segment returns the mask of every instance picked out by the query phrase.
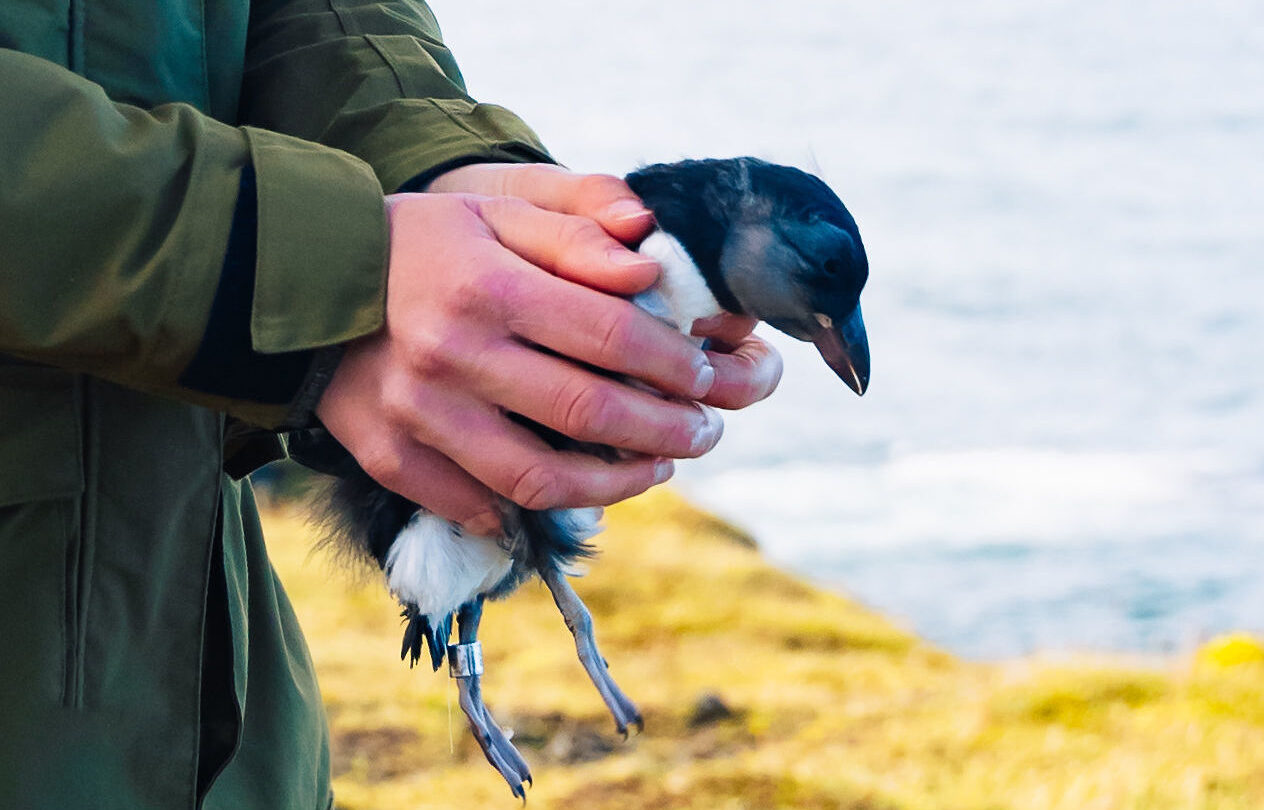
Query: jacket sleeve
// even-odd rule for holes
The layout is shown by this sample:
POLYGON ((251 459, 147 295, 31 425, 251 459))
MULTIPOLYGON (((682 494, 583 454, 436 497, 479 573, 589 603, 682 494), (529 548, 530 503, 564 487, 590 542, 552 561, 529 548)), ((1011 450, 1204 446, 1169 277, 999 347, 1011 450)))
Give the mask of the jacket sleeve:
POLYGON ((477 103, 468 95, 456 62, 442 41, 438 25, 427 6, 418 0, 254 0, 247 50, 247 67, 240 110, 243 122, 333 146, 358 156, 372 166, 386 192, 424 187, 425 182, 445 169, 471 162, 549 162, 553 161, 534 133, 520 119, 499 106, 477 103))
POLYGON ((427 7, 413 0, 379 3, 356 0, 260 0, 252 8, 239 126, 221 124, 182 104, 146 110, 112 102, 96 85, 44 60, 0 48, 0 120, 4 121, 0 168, 0 353, 98 375, 131 387, 214 407, 257 426, 293 426, 296 396, 309 408, 338 345, 381 327, 387 247, 381 189, 420 188, 437 173, 462 163, 551 160, 530 129, 506 110, 472 101, 427 7))
POLYGON ((345 152, 261 129, 232 127, 178 103, 149 110, 112 102, 98 86, 46 60, 0 48, 0 314, 0 353, 96 375, 133 388, 218 408, 258 425, 282 423, 290 404, 194 389, 180 380, 204 342, 222 276, 226 250, 246 166, 257 176, 258 257, 255 266, 260 278, 304 276, 310 283, 294 289, 287 302, 294 315, 318 323, 300 339, 283 345, 254 342, 254 351, 300 351, 343 342, 376 329, 381 321, 386 239, 381 189, 369 165, 345 152))
MULTIPOLYGON (((469 96, 455 60, 442 41, 437 22, 422 0, 253 0, 238 118, 248 125, 337 148, 368 163, 386 192, 423 190, 433 177, 456 166, 479 162, 552 162, 550 155, 527 125, 503 107, 477 103, 469 96)), ((268 262, 269 245, 282 244, 290 223, 303 219, 281 207, 290 196, 277 177, 259 172, 258 256, 249 331, 255 352, 284 354, 326 344, 323 324, 293 307, 294 289, 313 285, 313 268, 321 267, 319 240, 312 241, 313 253, 301 262, 268 262)), ((300 409, 313 404, 338 357, 327 351, 317 355, 316 368, 299 396, 300 409)), ((316 200, 331 190, 314 184, 308 189, 316 200)))

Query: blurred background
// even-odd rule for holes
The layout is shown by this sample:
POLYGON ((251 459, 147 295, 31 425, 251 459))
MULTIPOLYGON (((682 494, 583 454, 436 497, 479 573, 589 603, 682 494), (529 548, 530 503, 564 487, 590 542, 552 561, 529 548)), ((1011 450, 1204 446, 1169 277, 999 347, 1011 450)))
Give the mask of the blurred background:
MULTIPOLYGON (((609 509, 599 557, 575 587, 591 608, 611 671, 645 714, 646 733, 618 742, 544 588, 528 587, 489 608, 482 626, 488 706, 532 766, 534 810, 1258 810, 1264 803, 1264 374, 1264 5, 1243 0, 875 2, 688 0, 606 4, 575 0, 431 0, 474 96, 518 111, 572 169, 622 174, 645 162, 749 154, 819 172, 857 216, 873 269, 862 301, 874 360, 871 392, 859 400, 830 374, 812 348, 770 334, 787 358, 782 389, 769 401, 729 418, 726 439, 706 459, 680 464, 674 486, 609 509)), ((269 546, 310 641, 333 734, 333 771, 340 810, 517 806, 468 733, 447 676, 398 665, 398 608, 371 574, 357 588, 311 552, 315 531, 282 498, 267 514, 269 546)))
POLYGON ((746 153, 818 172, 839 192, 859 222, 872 267, 863 302, 873 355, 872 391, 861 401, 836 381, 811 349, 773 335, 788 368, 775 398, 729 419, 725 440, 707 459, 679 465, 676 484, 689 498, 750 530, 778 564, 857 596, 955 654, 987 660, 1061 649, 1181 653, 1219 630, 1264 628, 1264 87, 1264 6, 1248 0, 1094 2, 1083 0, 844 3, 788 0, 775 4, 712 0, 611 4, 562 0, 432 0, 474 97, 510 107, 534 126, 559 159, 576 170, 623 173, 643 163, 746 153))

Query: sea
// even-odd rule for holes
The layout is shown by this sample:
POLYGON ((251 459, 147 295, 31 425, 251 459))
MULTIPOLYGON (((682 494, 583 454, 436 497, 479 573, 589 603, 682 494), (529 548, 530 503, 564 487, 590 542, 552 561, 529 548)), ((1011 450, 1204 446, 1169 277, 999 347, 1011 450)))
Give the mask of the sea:
POLYGON ((624 173, 642 164, 683 158, 750 154, 816 171, 840 193, 860 224, 872 270, 862 303, 874 358, 871 390, 859 399, 831 375, 812 348, 770 333, 787 362, 782 386, 770 400, 727 417, 726 436, 710 456, 677 465, 676 485, 698 503, 749 529, 776 563, 880 609, 941 647, 969 658, 994 660, 1038 653, 1116 652, 1181 655, 1215 634, 1237 629, 1264 632, 1264 5, 1254 0, 1038 0, 886 0, 879 2, 664 0, 609 4, 575 0, 432 0, 473 96, 509 107, 531 123, 559 160, 576 170, 624 173))

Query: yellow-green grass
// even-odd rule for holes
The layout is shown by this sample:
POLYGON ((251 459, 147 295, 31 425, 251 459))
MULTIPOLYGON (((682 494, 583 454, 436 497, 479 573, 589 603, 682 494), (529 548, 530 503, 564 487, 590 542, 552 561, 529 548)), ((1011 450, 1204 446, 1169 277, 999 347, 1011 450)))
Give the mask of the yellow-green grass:
MULTIPOLYGON (((846 808, 857 810, 1057 810, 1206 808, 1210 810, 1264 809, 1264 649, 1248 635, 1218 639, 1187 661, 1157 665, 1085 659, 978 664, 957 660, 852 601, 816 588, 769 565, 741 531, 692 508, 670 492, 657 492, 609 510, 601 553, 575 587, 593 610, 602 647, 614 675, 645 712, 646 732, 623 743, 575 657, 573 643, 544 587, 533 584, 487 610, 482 627, 487 702, 501 724, 511 729, 535 776, 530 808, 657 809, 846 808), (732 712, 708 723, 690 722, 703 695, 716 695, 732 712)), ((512 808, 517 802, 471 740, 447 675, 400 664, 398 612, 374 575, 353 576, 313 549, 315 534, 295 512, 280 510, 265 516, 270 548, 307 633, 331 718, 338 806, 347 810, 411 810, 415 808, 512 808)))

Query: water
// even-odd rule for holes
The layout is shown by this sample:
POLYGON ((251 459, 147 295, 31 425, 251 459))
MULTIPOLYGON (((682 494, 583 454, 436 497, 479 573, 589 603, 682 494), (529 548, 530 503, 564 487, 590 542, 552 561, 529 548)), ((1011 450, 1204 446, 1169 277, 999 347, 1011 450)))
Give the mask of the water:
POLYGON ((840 191, 860 223, 873 269, 864 304, 873 352, 873 389, 862 401, 836 382, 810 348, 776 338, 788 361, 785 381, 774 399, 729 418, 725 440, 709 458, 679 466, 678 482, 693 498, 751 528, 779 563, 856 594, 954 651, 979 658, 1064 649, 1184 650, 1211 633, 1232 628, 1264 630, 1264 110, 1264 6, 1244 0, 1097 3, 1088 0, 838 3, 786 0, 779 4, 706 0, 610 5, 552 0, 531 3, 437 1, 433 4, 476 96, 512 107, 535 126, 558 157, 576 169, 623 173, 641 162, 748 153, 815 169, 840 191))

